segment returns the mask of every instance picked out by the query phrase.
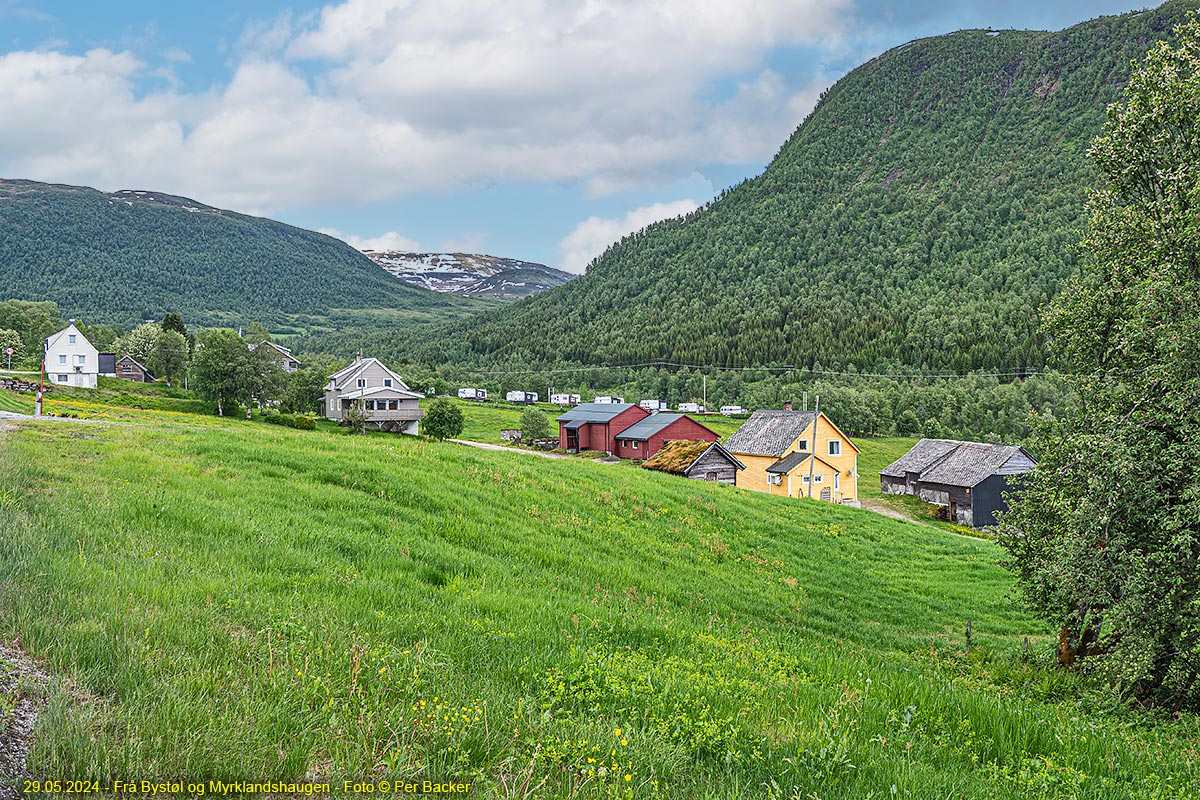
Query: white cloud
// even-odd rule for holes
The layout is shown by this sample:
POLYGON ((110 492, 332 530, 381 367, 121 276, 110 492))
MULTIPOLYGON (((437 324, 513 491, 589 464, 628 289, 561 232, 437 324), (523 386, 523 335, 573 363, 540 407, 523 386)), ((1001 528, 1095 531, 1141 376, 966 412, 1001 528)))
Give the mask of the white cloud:
POLYGON ((671 202, 659 203, 637 208, 618 218, 604 218, 593 216, 579 223, 559 244, 558 249, 560 261, 559 268, 570 273, 582 274, 594 258, 603 253, 608 247, 627 235, 659 221, 687 214, 699 207, 693 199, 684 199, 671 202))
POLYGON ((356 249, 360 250, 418 252, 423 252, 424 248, 416 241, 393 231, 389 231, 377 237, 366 238, 344 233, 336 229, 330 228, 319 228, 318 232, 340 239, 356 249))
POLYGON ((348 0, 299 19, 288 14, 248 26, 236 50, 242 59, 227 84, 202 93, 182 94, 171 72, 161 72, 166 89, 141 90, 154 71, 129 52, 16 52, 0 58, 0 173, 114 189, 147 187, 188 195, 213 204, 264 212, 305 205, 369 203, 413 192, 505 181, 583 182, 594 195, 686 177, 700 164, 745 162, 768 159, 816 100, 817 82, 798 89, 763 65, 773 48, 790 46, 834 47, 848 23, 852 0, 706 0, 512 0, 501 4, 466 0, 348 0))

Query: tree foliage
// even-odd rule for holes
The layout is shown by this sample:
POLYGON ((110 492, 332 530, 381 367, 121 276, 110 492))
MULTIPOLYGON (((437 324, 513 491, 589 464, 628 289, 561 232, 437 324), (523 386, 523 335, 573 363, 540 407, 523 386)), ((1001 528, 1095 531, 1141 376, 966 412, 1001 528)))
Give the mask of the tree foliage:
POLYGON ((21 336, 17 331, 12 329, 0 328, 0 363, 8 364, 10 359, 5 353, 7 348, 12 348, 14 352, 11 357, 11 363, 18 365, 22 364, 24 353, 24 343, 21 336))
POLYGON ((1046 319, 1047 331, 1077 375, 1079 409, 1044 432, 1040 449, 1043 457, 1023 497, 1003 521, 1002 534, 1030 605, 1045 618, 1063 626, 1062 659, 1094 666, 1145 701, 1200 707, 1200 491, 1200 293, 1200 26, 1194 17, 1177 30, 1178 46, 1158 42, 1132 76, 1123 103, 1109 108, 1107 125, 1091 150, 1106 184, 1089 199, 1090 223, 1084 246, 1090 256, 1088 269, 1057 301, 1046 319))
POLYGON ((225 408, 241 402, 249 406, 256 399, 260 401, 278 398, 284 384, 284 375, 268 348, 250 349, 244 339, 231 329, 218 329, 204 333, 199 339, 192 367, 192 388, 199 396, 218 402, 218 414, 224 414, 225 408))
POLYGON ((112 344, 117 355, 127 354, 139 362, 148 365, 160 335, 163 331, 159 324, 151 322, 146 322, 139 325, 129 332, 116 339, 112 344))
POLYGON ((188 343, 184 336, 175 330, 161 330, 150 353, 147 366, 154 375, 165 380, 169 387, 172 383, 174 378, 186 372, 189 359, 189 348, 188 343))
POLYGON ((422 426, 423 432, 427 435, 440 440, 456 437, 461 434, 464 424, 464 417, 460 408, 455 404, 444 398, 437 398, 429 405, 422 426))
POLYGON ((551 432, 549 420, 545 412, 539 409, 530 407, 523 412, 520 419, 522 439, 529 440, 549 437, 551 432))

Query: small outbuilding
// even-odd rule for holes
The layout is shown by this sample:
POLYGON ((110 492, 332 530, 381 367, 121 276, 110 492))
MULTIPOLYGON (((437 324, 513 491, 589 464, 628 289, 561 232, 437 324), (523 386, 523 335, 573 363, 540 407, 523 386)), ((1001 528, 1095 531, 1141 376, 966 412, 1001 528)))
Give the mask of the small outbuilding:
POLYGON ((655 455, 642 464, 643 468, 682 476, 694 480, 701 480, 735 485, 737 472, 746 467, 718 442, 674 440, 665 442, 655 455))
POLYGON ((559 431, 559 446, 571 452, 586 450, 604 451, 611 454, 617 451, 616 436, 639 421, 649 416, 649 412, 633 404, 593 402, 578 405, 558 417, 559 431))
POLYGON ((114 364, 114 377, 125 380, 147 383, 155 381, 147 368, 131 356, 124 353, 114 364))
POLYGON ((1006 497, 1020 492, 1020 478, 1037 464, 1028 452, 1018 446, 952 440, 922 439, 902 457, 880 471, 881 489, 884 493, 913 495, 926 502, 945 507, 950 520, 959 524, 977 528, 988 527, 997 524, 997 514, 1009 509, 1006 497))

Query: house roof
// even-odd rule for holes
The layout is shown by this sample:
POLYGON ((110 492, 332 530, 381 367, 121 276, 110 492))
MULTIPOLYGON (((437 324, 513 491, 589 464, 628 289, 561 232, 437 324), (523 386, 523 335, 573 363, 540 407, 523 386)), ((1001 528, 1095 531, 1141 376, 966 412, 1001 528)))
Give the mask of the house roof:
POLYGON ((658 413, 643 419, 616 435, 615 439, 627 440, 646 441, 680 419, 689 419, 684 414, 676 413, 658 413))
POLYGON ((730 452, 757 455, 783 456, 786 451, 804 432, 811 425, 818 415, 816 411, 787 411, 769 410, 754 412, 748 420, 733 434, 724 446, 730 452))
POLYGON ((392 387, 377 386, 375 387, 367 387, 340 395, 341 399, 353 400, 365 398, 406 399, 419 399, 425 395, 392 387))
POLYGON ((920 477, 921 482, 938 483, 971 488, 995 473, 1007 462, 1022 449, 1018 446, 964 442, 944 459, 922 473, 920 477))
POLYGON ((404 391, 411 391, 407 385, 400 376, 377 359, 372 358, 358 359, 345 368, 329 376, 329 383, 325 389, 330 390, 336 390, 340 389, 372 365, 377 365, 390 375, 398 385, 392 388, 398 388, 404 391))
MULTIPOLYGON (((795 452, 786 456, 766 469, 766 473, 783 474, 788 474, 808 461, 812 454, 808 452, 795 452)), ((835 467, 817 456, 816 461, 836 470, 835 467)))
POLYGON ((47 337, 45 341, 45 349, 48 350, 65 334, 72 331, 90 345, 90 343, 82 333, 78 329, 73 321, 67 327, 47 337))
POLYGON ((686 474, 691 467, 714 448, 738 469, 746 469, 743 464, 718 443, 712 442, 681 440, 668 440, 655 455, 641 464, 643 468, 677 474, 686 474))
MULTIPOLYGON (((1023 448, 1016 446, 953 440, 922 439, 900 459, 881 470, 880 474, 888 477, 903 478, 906 472, 916 472, 921 482, 967 487, 972 487, 1000 471, 1014 456, 1021 454, 1023 462, 1034 463, 1033 458, 1023 448)), ((1023 464, 1009 468, 1006 472, 1023 472, 1028 468, 1023 464)))
MULTIPOLYGON (((295 357, 290 349, 282 346, 270 341, 265 341, 261 343, 271 347, 283 355, 290 359, 300 363, 295 357)), ((253 345, 250 349, 254 349, 253 345)))
MULTIPOLYGON (((561 423, 605 423, 610 421, 626 410, 638 407, 633 404, 585 403, 576 406, 558 417, 557 421, 561 423)), ((567 427, 578 428, 578 424, 567 427)))
POLYGON ((115 360, 114 365, 121 363, 123 361, 127 361, 131 362, 142 370, 145 375, 152 377, 148 368, 143 365, 131 356, 127 354, 124 354, 115 360))
POLYGON ((896 461, 880 470, 880 474, 889 477, 904 478, 907 472, 921 473, 945 457, 964 442, 954 440, 932 439, 925 438, 921 440, 896 461))
POLYGON ((116 355, 112 353, 98 353, 98 369, 100 374, 110 374, 115 372, 116 355))

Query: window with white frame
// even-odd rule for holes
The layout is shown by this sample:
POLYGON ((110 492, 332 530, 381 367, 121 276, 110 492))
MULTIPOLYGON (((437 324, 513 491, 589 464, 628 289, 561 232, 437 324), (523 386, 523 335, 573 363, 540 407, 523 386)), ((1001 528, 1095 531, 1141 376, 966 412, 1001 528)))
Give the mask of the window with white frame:
POLYGON ((813 479, 815 483, 819 483, 823 482, 823 475, 817 474, 819 475, 815 475, 813 479))
POLYGON ((71 346, 76 344, 76 335, 72 334, 68 334, 68 342, 71 346))
POLYGON ((829 444, 829 456, 840 456, 841 450, 841 442, 838 440, 830 440, 828 444, 829 444))
POLYGON ((58 374, 58 382, 62 383, 66 383, 68 380, 68 375, 64 374, 58 374))
POLYGON ((394 385, 392 379, 388 378, 389 379, 384 379, 384 386, 390 388, 394 385))
POLYGON ((798 442, 798 450, 801 452, 808 452, 808 439, 800 439, 798 442))
POLYGON ((834 490, 840 490, 840 471, 839 473, 835 473, 834 478, 834 490))
POLYGON ((77 365, 84 365, 86 362, 86 354, 77 354, 77 365))
POLYGON ((357 387, 360 388, 365 388, 366 384, 366 380, 361 378, 357 380, 357 387))
POLYGON ((802 477, 802 483, 807 484, 810 482, 809 476, 805 475, 803 476, 802 477))
POLYGON ((60 354, 58 358, 60 365, 67 365, 67 354, 60 354))

